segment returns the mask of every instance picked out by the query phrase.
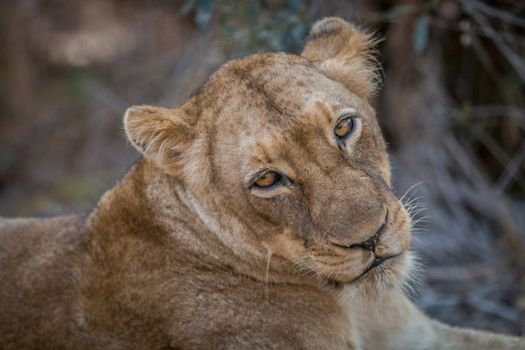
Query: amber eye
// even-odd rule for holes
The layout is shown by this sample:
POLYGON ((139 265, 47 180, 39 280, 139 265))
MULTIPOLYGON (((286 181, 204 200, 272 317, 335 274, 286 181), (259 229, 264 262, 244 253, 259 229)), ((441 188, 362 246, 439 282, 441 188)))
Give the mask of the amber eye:
POLYGON ((272 186, 279 182, 281 180, 282 176, 277 173, 270 171, 269 171, 260 175, 255 179, 254 184, 256 187, 263 188, 267 188, 272 186))
POLYGON ((344 140, 344 139, 350 135, 354 127, 354 118, 350 117, 342 119, 338 121, 334 129, 334 133, 338 139, 344 140))

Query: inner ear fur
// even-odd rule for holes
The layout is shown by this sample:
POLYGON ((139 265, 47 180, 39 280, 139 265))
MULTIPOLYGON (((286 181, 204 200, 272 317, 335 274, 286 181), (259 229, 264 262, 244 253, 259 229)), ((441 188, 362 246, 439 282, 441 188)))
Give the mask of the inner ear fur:
POLYGON ((374 48, 378 41, 373 35, 358 29, 349 23, 340 18, 334 17, 329 17, 316 22, 313 26, 301 55, 315 64, 330 78, 341 83, 352 92, 361 97, 368 98, 372 96, 378 88, 380 80, 379 73, 379 66, 375 57, 375 52, 374 48))
POLYGON ((183 154, 190 146, 194 137, 193 129, 189 123, 189 119, 185 112, 180 109, 169 109, 151 106, 134 106, 127 109, 124 118, 124 128, 128 139, 137 150, 146 158, 161 168, 167 173, 173 175, 179 175, 180 169, 180 163, 183 158, 183 154))

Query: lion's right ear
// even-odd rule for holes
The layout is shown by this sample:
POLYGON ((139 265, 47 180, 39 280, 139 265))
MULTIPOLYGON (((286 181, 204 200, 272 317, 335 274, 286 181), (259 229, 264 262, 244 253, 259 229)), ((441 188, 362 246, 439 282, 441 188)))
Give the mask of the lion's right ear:
POLYGON ((162 169, 168 174, 176 176, 180 173, 180 163, 183 157, 184 152, 190 147, 195 134, 188 123, 188 116, 180 109, 169 109, 151 106, 134 106, 127 109, 124 118, 124 126, 127 137, 132 144, 143 156, 151 161, 162 169))
POLYGON ((329 17, 318 21, 313 25, 311 31, 301 55, 315 64, 331 78, 341 83, 357 95, 367 99, 372 96, 379 84, 379 69, 374 54, 374 47, 378 40, 372 35, 360 30, 344 20, 336 17, 329 17))

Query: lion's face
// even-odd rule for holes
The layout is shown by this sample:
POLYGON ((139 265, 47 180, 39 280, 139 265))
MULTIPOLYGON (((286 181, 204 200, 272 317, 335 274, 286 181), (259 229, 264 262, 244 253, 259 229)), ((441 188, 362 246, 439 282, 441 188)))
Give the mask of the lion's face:
POLYGON ((243 231, 247 244, 261 247, 291 262, 303 272, 311 272, 331 286, 384 283, 391 284, 403 278, 406 268, 406 252, 410 244, 410 218, 390 187, 390 172, 385 144, 374 113, 368 102, 372 80, 365 46, 360 53, 355 47, 345 56, 343 49, 349 44, 366 46, 368 38, 339 19, 329 19, 316 25, 302 57, 282 54, 259 54, 227 63, 178 110, 168 110, 151 107, 129 109, 126 118, 126 129, 133 144, 166 172, 181 179, 204 204, 205 210, 224 213, 216 216, 222 231, 243 231), (342 36, 341 49, 332 49, 342 36), (331 50, 336 53, 327 59, 322 57, 331 50))

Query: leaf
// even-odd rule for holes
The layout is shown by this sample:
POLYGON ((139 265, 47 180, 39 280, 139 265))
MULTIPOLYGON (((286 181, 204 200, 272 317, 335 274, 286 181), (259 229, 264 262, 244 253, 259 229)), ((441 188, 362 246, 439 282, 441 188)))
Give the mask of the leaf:
POLYGON ((302 8, 303 4, 301 0, 289 0, 288 3, 288 7, 291 11, 295 13, 299 12, 302 8))
POLYGON ((219 27, 229 36, 227 37, 233 38, 237 30, 237 28, 228 24, 226 16, 222 15, 221 15, 219 19, 219 27))
POLYGON ((194 8, 196 3, 196 0, 186 0, 180 10, 180 14, 183 16, 185 16, 189 14, 194 8))
POLYGON ((418 18, 415 24, 412 39, 412 44, 414 49, 417 53, 421 53, 426 47, 428 43, 429 35, 429 29, 430 19, 428 15, 423 15, 418 18))
POLYGON ((202 29, 208 25, 211 20, 213 13, 213 9, 215 4, 214 0, 197 0, 195 20, 198 27, 202 29))

